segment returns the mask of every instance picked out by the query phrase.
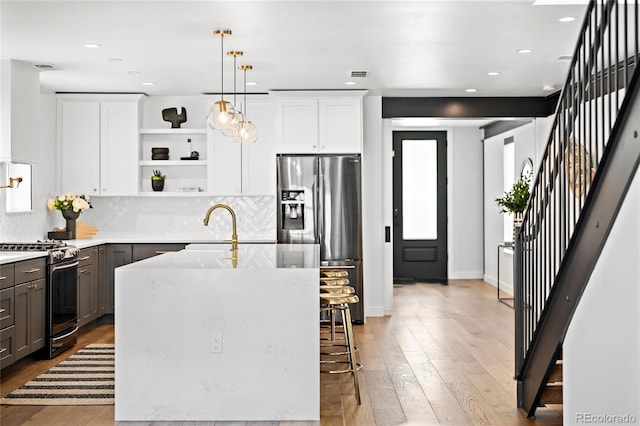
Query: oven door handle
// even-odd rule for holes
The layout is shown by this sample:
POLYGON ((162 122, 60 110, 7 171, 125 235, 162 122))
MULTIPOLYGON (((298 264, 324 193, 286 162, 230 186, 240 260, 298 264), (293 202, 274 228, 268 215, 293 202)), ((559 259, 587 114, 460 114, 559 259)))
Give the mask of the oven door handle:
POLYGON ((56 271, 70 268, 75 267, 79 265, 79 261, 76 260, 76 261, 70 264, 63 265, 59 266, 57 265, 53 265, 52 270, 52 271, 56 271))
POLYGON ((53 342, 55 342, 68 337, 74 334, 78 331, 79 328, 76 325, 70 332, 65 334, 61 336, 57 336, 52 339, 53 342))

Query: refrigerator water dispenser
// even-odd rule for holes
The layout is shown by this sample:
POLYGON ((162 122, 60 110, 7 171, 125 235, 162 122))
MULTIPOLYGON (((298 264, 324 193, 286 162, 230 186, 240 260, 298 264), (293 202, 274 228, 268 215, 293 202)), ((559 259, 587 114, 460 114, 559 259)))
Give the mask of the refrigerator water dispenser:
POLYGON ((286 230, 304 229, 304 190, 283 190, 281 194, 281 219, 282 217, 281 229, 286 230))

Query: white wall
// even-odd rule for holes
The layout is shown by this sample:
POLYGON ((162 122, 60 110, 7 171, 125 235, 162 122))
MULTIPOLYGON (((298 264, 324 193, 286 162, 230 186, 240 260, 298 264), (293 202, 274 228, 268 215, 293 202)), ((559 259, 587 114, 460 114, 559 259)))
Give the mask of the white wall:
POLYGON ((553 123, 553 117, 533 119, 530 123, 489 138, 484 140, 484 278, 486 282, 496 285, 497 281, 498 256, 500 254, 500 290, 512 294, 512 284, 513 280, 512 269, 513 258, 511 249, 504 249, 498 254, 498 245, 504 241, 503 221, 504 217, 494 200, 504 195, 503 168, 503 148, 505 139, 513 136, 515 147, 514 176, 519 176, 523 161, 527 158, 531 158, 534 166, 534 174, 536 173, 549 137, 550 127, 553 123))
POLYGON ((450 279, 470 279, 483 278, 483 232, 482 207, 483 203, 482 190, 482 131, 476 127, 456 127, 447 130, 449 166, 448 175, 448 250, 449 254, 448 273, 450 279))
MULTIPOLYGON (((50 93, 40 93, 39 80, 39 72, 29 65, 14 61, 3 61, 3 69, 2 78, 8 80, 2 82, 3 89, 2 138, 9 138, 12 160, 32 164, 32 212, 7 213, 5 205, 6 189, 0 191, 0 241, 32 241, 45 238, 50 226, 51 213, 46 209, 46 200, 54 195, 56 167, 55 135, 56 131, 56 104, 54 95, 50 93), (6 111, 7 106, 11 111, 6 111)), ((4 186, 5 165, 0 165, 1 182, 4 186)))
POLYGON ((563 346, 563 408, 564 424, 569 425, 589 423, 584 415, 635 416, 634 421, 612 418, 607 421, 590 421, 599 424, 637 424, 640 420, 640 267, 638 261, 640 257, 640 172, 635 177, 600 257, 569 326, 563 346))
POLYGON ((382 98, 378 96, 366 96, 363 103, 364 139, 362 169, 363 243, 363 273, 365 312, 365 316, 383 316, 385 312, 385 288, 392 286, 392 279, 385 274, 384 265, 380 260, 384 258, 387 246, 392 243, 384 243, 385 207, 383 203, 383 196, 384 178, 380 171, 380 166, 383 160, 383 143, 382 98))

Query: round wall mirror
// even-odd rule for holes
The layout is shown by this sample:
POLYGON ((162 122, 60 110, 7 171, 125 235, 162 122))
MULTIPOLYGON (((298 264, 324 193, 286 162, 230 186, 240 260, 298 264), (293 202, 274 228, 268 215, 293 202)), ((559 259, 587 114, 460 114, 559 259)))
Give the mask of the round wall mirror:
POLYGON ((526 158, 523 162, 521 168, 520 177, 522 178, 529 177, 527 178, 532 178, 533 172, 533 163, 531 158, 526 158))

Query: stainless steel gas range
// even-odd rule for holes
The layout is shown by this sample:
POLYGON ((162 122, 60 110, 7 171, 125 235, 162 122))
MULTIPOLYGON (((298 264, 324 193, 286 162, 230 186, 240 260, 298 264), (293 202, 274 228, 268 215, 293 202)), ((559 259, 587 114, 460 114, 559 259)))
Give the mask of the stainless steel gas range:
POLYGON ((45 324, 47 333, 44 351, 44 357, 53 358, 59 353, 73 346, 76 342, 78 329, 77 323, 78 317, 77 301, 78 287, 77 275, 78 257, 78 249, 74 246, 70 246, 60 241, 40 241, 24 243, 0 243, 0 252, 46 252, 47 264, 46 297, 46 309, 45 324))

